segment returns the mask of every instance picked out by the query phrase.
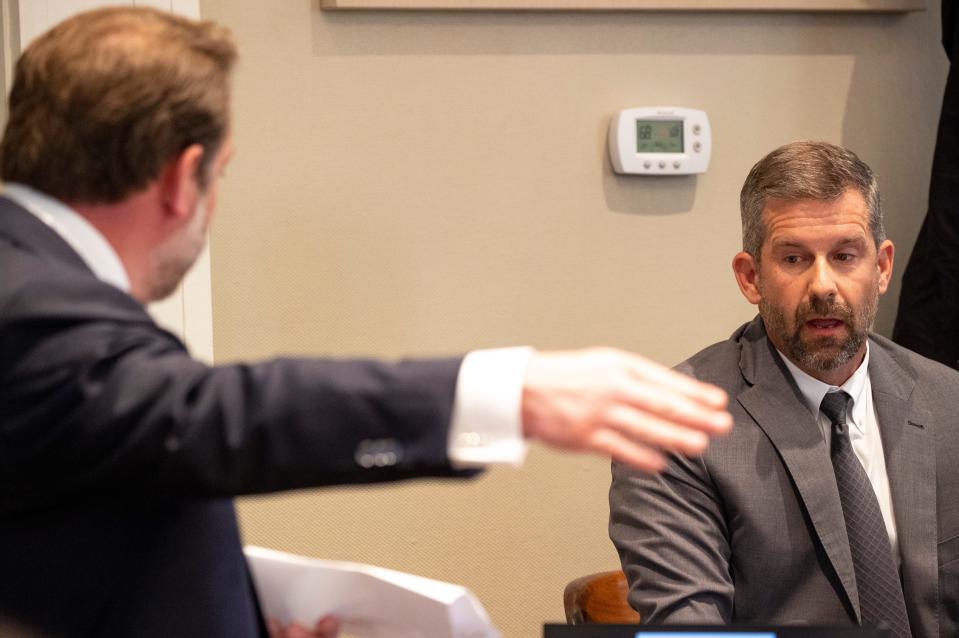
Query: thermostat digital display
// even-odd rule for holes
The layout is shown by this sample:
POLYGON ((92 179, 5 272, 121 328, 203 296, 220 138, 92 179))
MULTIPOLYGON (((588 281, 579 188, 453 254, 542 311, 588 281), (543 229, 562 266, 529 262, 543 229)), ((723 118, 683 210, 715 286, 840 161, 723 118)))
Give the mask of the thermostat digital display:
POLYGON ((681 107, 641 107, 622 110, 610 122, 609 137, 610 156, 614 170, 621 174, 662 175, 684 175, 702 173, 707 170, 711 153, 711 132, 708 117, 703 111, 681 107))
POLYGON ((682 120, 636 120, 637 140, 637 153, 683 153, 683 124, 682 120))

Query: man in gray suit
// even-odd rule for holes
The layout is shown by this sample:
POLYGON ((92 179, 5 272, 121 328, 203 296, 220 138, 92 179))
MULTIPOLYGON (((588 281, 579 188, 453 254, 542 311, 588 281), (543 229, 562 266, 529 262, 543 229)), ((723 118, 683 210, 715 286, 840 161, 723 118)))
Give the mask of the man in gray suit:
POLYGON ((704 349, 678 368, 728 391, 735 424, 732 434, 696 458, 673 455, 663 476, 647 478, 618 463, 613 466, 610 531, 630 583, 630 602, 646 624, 773 623, 888 626, 896 637, 959 636, 959 373, 902 348, 869 331, 892 271, 894 247, 884 236, 876 179, 869 168, 850 151, 825 143, 795 141, 772 152, 753 167, 742 189, 743 250, 732 261, 742 295, 759 307, 759 316, 724 341, 704 349))

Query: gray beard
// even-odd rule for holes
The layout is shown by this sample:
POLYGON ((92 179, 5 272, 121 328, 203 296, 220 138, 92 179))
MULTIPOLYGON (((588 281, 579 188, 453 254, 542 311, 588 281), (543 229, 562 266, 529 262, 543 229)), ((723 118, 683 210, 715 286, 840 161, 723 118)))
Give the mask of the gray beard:
POLYGON ((814 298, 810 303, 801 305, 797 309, 791 332, 781 308, 770 305, 763 296, 759 304, 759 310, 768 331, 775 334, 782 345, 786 356, 805 369, 821 372, 829 372, 843 366, 853 359, 863 346, 874 321, 878 306, 878 285, 873 295, 858 313, 850 306, 831 299, 814 298), (807 342, 801 338, 801 327, 809 315, 827 315, 841 319, 847 328, 848 336, 844 339, 822 338, 807 342))

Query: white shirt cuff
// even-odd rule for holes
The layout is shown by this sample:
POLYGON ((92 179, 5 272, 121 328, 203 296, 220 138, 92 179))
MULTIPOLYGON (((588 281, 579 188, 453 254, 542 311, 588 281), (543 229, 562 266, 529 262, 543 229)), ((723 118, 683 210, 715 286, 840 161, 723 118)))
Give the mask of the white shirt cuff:
POLYGON ((534 349, 527 347, 516 347, 469 352, 464 359, 459 371, 448 443, 448 456, 453 467, 461 469, 480 467, 492 464, 522 465, 529 447, 522 434, 521 405, 525 373, 534 349))

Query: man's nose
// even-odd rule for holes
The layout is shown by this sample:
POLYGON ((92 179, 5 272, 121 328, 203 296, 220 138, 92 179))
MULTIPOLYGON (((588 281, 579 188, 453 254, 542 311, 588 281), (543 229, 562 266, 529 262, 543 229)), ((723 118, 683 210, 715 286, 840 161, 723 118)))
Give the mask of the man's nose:
POLYGON ((819 257, 814 261, 813 266, 810 270, 809 293, 811 297, 817 297, 823 299, 828 299, 834 297, 837 292, 835 274, 831 266, 825 257, 819 257))

